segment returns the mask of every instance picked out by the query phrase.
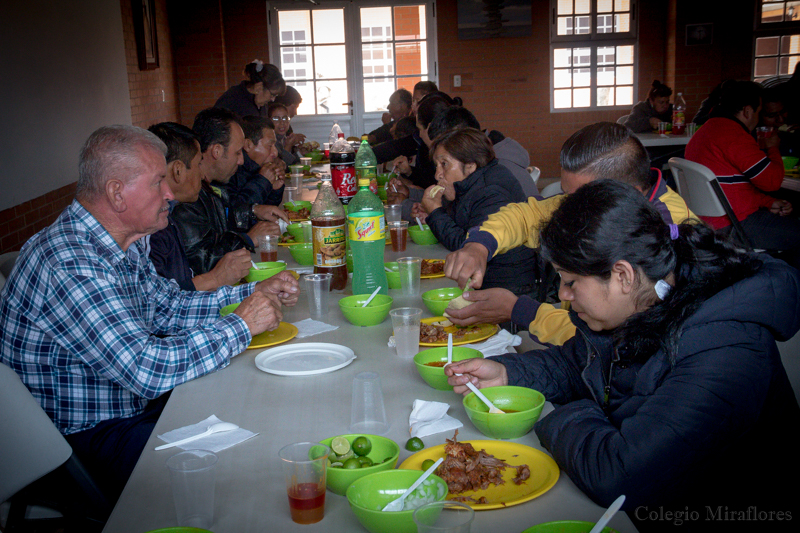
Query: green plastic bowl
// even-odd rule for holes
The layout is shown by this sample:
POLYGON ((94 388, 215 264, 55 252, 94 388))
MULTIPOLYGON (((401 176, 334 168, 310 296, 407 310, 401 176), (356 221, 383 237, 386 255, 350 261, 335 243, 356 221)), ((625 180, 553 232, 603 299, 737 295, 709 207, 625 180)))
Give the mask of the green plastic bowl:
MULTIPOLYGON (((523 531, 522 533, 589 533, 595 524, 591 522, 577 521, 555 521, 536 525, 523 531)), ((605 527, 601 533, 617 533, 617 531, 609 527, 605 527)))
MULTIPOLYGON (((436 362, 447 362, 447 347, 442 347, 423 350, 414 356, 414 360, 418 373, 427 384, 435 389, 445 391, 452 391, 452 387, 447 382, 443 367, 428 366, 427 363, 436 362)), ((474 358, 484 358, 483 354, 478 350, 472 348, 456 346, 453 349, 452 361, 459 361, 474 358)))
POLYGON ((339 300, 339 306, 346 319, 352 324, 358 326, 372 326, 380 324, 385 319, 389 312, 393 298, 387 295, 377 294, 366 308, 362 307, 363 303, 369 299, 370 294, 365 294, 361 295, 355 295, 346 297, 339 300))
POLYGON ((526 387, 508 386, 499 386, 480 390, 498 409, 516 411, 503 414, 490 414, 486 405, 473 393, 466 396, 462 402, 469 418, 477 429, 486 436, 495 439, 515 439, 523 436, 531 430, 541 414, 545 401, 544 395, 538 391, 526 387))
MULTIPOLYGON (((353 512, 361 524, 372 533, 417 533, 417 528, 412 517, 414 510, 406 510, 395 512, 382 512, 383 507, 403 494, 424 472, 417 470, 397 469, 374 473, 358 479, 351 484, 346 491, 346 496, 353 512)), ((434 495, 439 491, 438 487, 443 487, 443 495, 436 501, 443 501, 447 496, 447 485, 441 478, 432 474, 428 479, 434 480, 434 495)))
POLYGON ((296 243, 304 242, 304 237, 302 227, 300 223, 292 223, 287 225, 287 232, 291 234, 294 238, 296 243))
POLYGON ((444 311, 448 306, 451 300, 459 296, 463 293, 463 290, 457 287, 451 287, 449 288, 433 289, 422 294, 422 298, 424 303, 434 316, 442 316, 444 311))
POLYGON ((376 178, 376 180, 379 186, 383 186, 388 182, 390 178, 390 174, 388 173, 384 173, 386 174, 378 174, 376 178))
POLYGON ((313 163, 321 160, 323 157, 323 152, 314 150, 316 151, 313 151, 309 152, 304 156, 306 157, 310 157, 313 163))
MULTIPOLYGON (((356 480, 370 474, 394 469, 398 461, 400 448, 397 443, 385 437, 367 434, 348 434, 343 436, 352 444, 357 437, 364 436, 368 438, 373 446, 367 457, 376 463, 383 461, 370 467, 364 467, 359 469, 327 468, 326 480, 327 488, 336 494, 345 495, 347 488, 356 480)), ((320 441, 329 448, 334 437, 320 441)))
POLYGON ((230 314, 241 304, 237 303, 234 303, 236 304, 231 304, 224 307, 220 309, 220 314, 223 318, 224 317, 230 314))
POLYGON ((392 271, 390 272, 386 272, 388 283, 388 289, 401 289, 401 282, 399 272, 399 267, 397 262, 385 262, 384 265, 392 271))
POLYGON ((300 243, 289 246, 289 250, 292 256, 299 265, 313 265, 313 244, 302 242, 300 243))
POLYGON ((384 202, 388 201, 387 191, 386 191, 384 186, 380 185, 377 189, 377 196, 384 202))
POLYGON ((789 170, 793 169, 797 165, 800 160, 800 158, 791 156, 784 156, 782 158, 785 170, 789 170))
POLYGON ((249 272, 245 278, 247 282, 261 281, 270 277, 286 269, 286 264, 281 262, 259 262, 255 264, 260 268, 256 269, 251 267, 249 272))
POLYGON ((437 239, 433 234, 428 225, 423 225, 423 230, 421 230, 417 224, 412 224, 410 223, 408 228, 409 234, 413 242, 419 245, 432 245, 438 243, 437 239))
POLYGON ((312 207, 312 203, 308 201, 298 200, 290 202, 285 202, 283 206, 285 210, 296 212, 304 208, 310 211, 312 207))

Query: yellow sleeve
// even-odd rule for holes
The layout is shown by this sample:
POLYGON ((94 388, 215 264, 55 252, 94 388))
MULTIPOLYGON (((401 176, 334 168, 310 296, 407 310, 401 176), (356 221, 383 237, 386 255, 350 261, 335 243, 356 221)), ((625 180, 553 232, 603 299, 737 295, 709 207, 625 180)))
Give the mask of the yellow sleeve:
MULTIPOLYGON (((550 304, 542 303, 538 309, 534 321, 529 324, 529 332, 541 342, 557 345, 562 345, 568 340, 574 336, 576 332, 576 327, 571 321, 568 314, 568 309, 559 309, 550 304)), ((563 307, 569 302, 562 302, 563 307)))
POLYGON ((498 247, 495 255, 504 253, 509 250, 524 245, 534 249, 538 246, 539 230, 542 223, 550 218, 552 214, 560 205, 566 195, 560 195, 539 201, 533 197, 529 198, 527 202, 509 204, 501 208, 498 212, 491 214, 485 222, 481 225, 480 230, 489 232, 497 241, 498 247))
POLYGON ((701 220, 691 211, 683 198, 670 188, 668 186, 667 192, 658 199, 666 206, 670 213, 675 224, 681 224, 689 222, 697 222, 701 220))

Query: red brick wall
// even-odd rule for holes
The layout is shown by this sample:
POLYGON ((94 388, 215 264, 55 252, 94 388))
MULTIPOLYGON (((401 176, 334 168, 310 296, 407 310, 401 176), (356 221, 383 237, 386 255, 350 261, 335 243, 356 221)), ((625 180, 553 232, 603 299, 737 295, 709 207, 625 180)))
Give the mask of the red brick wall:
POLYGON ((51 224, 57 217, 73 200, 75 193, 75 182, 50 192, 44 195, 11 208, 0 211, 0 253, 19 250, 24 243, 37 232, 51 224))
MULTIPOLYGON (((222 13, 226 46, 228 87, 236 84, 244 79, 243 70, 246 65, 255 59, 259 59, 265 62, 269 60, 267 15, 264 0, 240 0, 236 2, 222 2, 222 13)), ((213 105, 213 101, 208 105, 213 105)))

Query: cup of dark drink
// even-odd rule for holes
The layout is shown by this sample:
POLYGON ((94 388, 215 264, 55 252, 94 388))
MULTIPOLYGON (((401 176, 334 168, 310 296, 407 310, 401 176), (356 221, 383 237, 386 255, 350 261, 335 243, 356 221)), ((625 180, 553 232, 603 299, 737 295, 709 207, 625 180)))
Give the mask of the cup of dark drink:
POLYGON ((393 251, 405 251, 406 249, 408 233, 408 221, 393 221, 388 223, 393 251))
POLYGON ((258 237, 258 250, 260 254, 260 262, 273 262, 277 261, 277 253, 279 240, 279 236, 275 235, 263 235, 258 237))
POLYGON ((318 522, 324 517, 324 509, 326 489, 326 473, 330 449, 324 445, 312 442, 301 442, 285 446, 278 453, 283 466, 285 476, 287 492, 292 520, 299 524, 310 524, 318 522))
POLYGON ((763 150, 766 148, 765 140, 773 135, 773 127, 762 127, 764 126, 756 128, 757 137, 759 148, 763 150))
POLYGON ((330 149, 330 143, 324 143, 324 155, 325 159, 329 159, 330 149))

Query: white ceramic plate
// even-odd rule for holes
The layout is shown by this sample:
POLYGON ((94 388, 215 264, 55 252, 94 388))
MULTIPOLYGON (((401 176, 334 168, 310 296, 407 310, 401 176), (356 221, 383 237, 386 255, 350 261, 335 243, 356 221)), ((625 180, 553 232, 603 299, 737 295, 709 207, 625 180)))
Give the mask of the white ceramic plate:
POLYGON ((326 343, 302 343, 268 349, 258 354, 255 358, 255 364, 258 369, 267 373, 285 376, 305 376, 332 372, 350 364, 356 357, 352 349, 345 346, 326 343))

